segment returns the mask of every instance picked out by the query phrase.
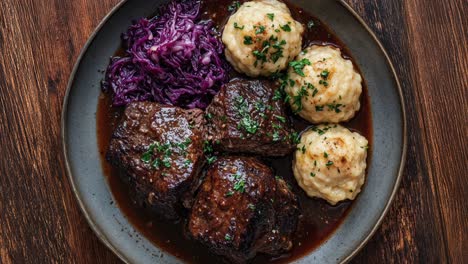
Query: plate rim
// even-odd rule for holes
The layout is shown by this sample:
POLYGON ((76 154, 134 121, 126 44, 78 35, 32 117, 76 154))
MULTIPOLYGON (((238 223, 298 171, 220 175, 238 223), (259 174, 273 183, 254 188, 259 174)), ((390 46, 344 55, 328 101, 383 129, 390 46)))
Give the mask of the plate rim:
MULTIPOLYGON (((62 105, 61 118, 61 136, 62 152, 65 164, 66 173, 75 197, 78 203, 80 210, 86 219, 88 224, 100 241, 125 263, 129 264, 130 262, 123 253, 110 242, 97 226, 89 214, 81 196, 78 192, 71 171, 68 154, 68 149, 66 143, 67 134, 66 123, 66 117, 68 113, 68 105, 71 88, 73 85, 77 71, 86 52, 98 33, 107 22, 128 0, 122 0, 113 7, 102 19, 88 38, 77 58, 69 78, 62 105)), ((374 235, 382 223, 389 210, 398 190, 402 177, 406 162, 407 148, 407 122, 406 109, 403 96, 403 91, 397 73, 388 53, 377 36, 356 11, 344 0, 334 0, 341 4, 361 24, 370 35, 383 54, 387 63, 391 70, 393 78, 396 84, 397 91, 399 96, 402 121, 402 139, 401 158, 396 180, 389 198, 383 210, 376 223, 365 236, 365 237, 354 250, 339 263, 347 263, 359 253, 374 235)))

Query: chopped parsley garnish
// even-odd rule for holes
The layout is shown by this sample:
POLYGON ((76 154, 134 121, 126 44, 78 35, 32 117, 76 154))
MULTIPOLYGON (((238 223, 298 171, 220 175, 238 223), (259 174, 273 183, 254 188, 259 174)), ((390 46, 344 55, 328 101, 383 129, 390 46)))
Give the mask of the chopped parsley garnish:
POLYGON ((342 110, 338 108, 343 106, 343 104, 327 104, 327 106, 330 112, 331 111, 335 111, 336 113, 340 113, 341 111, 342 110))
POLYGON ((324 106, 320 106, 319 105, 315 106, 316 113, 317 112, 323 111, 324 106))
POLYGON ((228 234, 225 235, 225 240, 227 241, 231 241, 232 239, 232 237, 228 234))
POLYGON ((238 128, 243 128, 246 132, 250 134, 254 134, 258 131, 259 127, 259 126, 258 122, 251 117, 249 113, 249 109, 247 101, 242 97, 240 96, 238 97, 237 97, 235 102, 235 106, 241 119, 239 123, 238 128))
POLYGON ((326 87, 329 85, 327 81, 323 80, 319 80, 319 84, 320 84, 326 87))
POLYGON ((245 191, 245 180, 238 180, 240 181, 236 182, 233 188, 236 192, 237 191, 241 193, 244 193, 245 191))
POLYGON ((192 163, 192 161, 187 159, 187 160, 184 161, 184 166, 187 167, 192 163))
POLYGON ((275 130, 272 135, 272 139, 275 143, 276 142, 281 140, 281 138, 279 133, 280 132, 275 130))
POLYGON ((272 98, 273 101, 278 101, 282 99, 283 97, 281 92, 278 88, 276 91, 275 89, 274 96, 272 98))
POLYGON ((298 93, 293 97, 293 104, 295 107, 294 111, 292 111, 296 114, 301 111, 303 107, 302 102, 302 98, 308 96, 308 92, 306 88, 303 86, 302 86, 298 93))
POLYGON ((311 65, 311 62, 307 59, 305 58, 299 61, 291 61, 289 64, 290 68, 291 66, 297 74, 303 77, 305 77, 303 70, 306 65, 311 65))
POLYGON ((256 67, 258 63, 258 61, 262 62, 262 64, 266 62, 267 62, 267 60, 266 53, 265 53, 262 51, 255 50, 254 49, 253 54, 256 58, 256 60, 254 66, 256 67))
POLYGON ((228 10, 229 12, 233 12, 237 11, 240 7, 241 5, 239 1, 235 1, 230 5, 228 6, 228 10))
POLYGON ((171 143, 162 144, 158 142, 153 143, 149 146, 147 151, 142 154, 141 159, 144 163, 149 164, 153 167, 157 169, 159 168, 161 164, 165 166, 163 167, 170 168, 171 166, 171 161, 170 156, 172 155, 172 151, 171 147, 177 147, 181 149, 184 153, 186 149, 191 142, 189 138, 185 142, 176 144, 169 144, 171 143), (156 154, 162 155, 163 158, 159 157, 153 160, 152 157, 156 154))
POLYGON ((256 206, 255 208, 255 205, 250 203, 249 205, 248 203, 248 208, 252 210, 255 210, 256 206))
POLYGON ((334 162, 332 161, 328 161, 325 165, 328 167, 334 164, 334 162))
POLYGON ((240 124, 239 125, 244 128, 247 133, 251 134, 255 134, 257 131, 259 126, 258 123, 249 116, 248 117, 244 117, 240 120, 240 124))
POLYGON ((281 29, 286 32, 291 32, 291 26, 290 28, 289 23, 281 26, 280 27, 281 29))
POLYGON ((305 154, 306 150, 306 148, 304 144, 300 150, 302 151, 302 154, 305 154))
POLYGON ((253 38, 250 36, 244 36, 244 43, 245 45, 249 45, 253 44, 253 38))
POLYGON ((327 127, 323 129, 323 130, 317 127, 313 127, 312 130, 312 131, 316 132, 320 135, 326 134, 325 133, 329 128, 327 127))
POLYGON ((151 144, 146 152, 142 154, 141 159, 144 163, 149 163, 151 162, 152 154, 153 156, 153 151, 156 145, 154 142, 153 144, 151 144))
POLYGON ((275 14, 273 13, 268 13, 267 16, 271 21, 274 21, 275 14))
POLYGON ((324 157, 327 158, 328 158, 328 153, 326 152, 324 152, 324 157))
POLYGON ((311 172, 310 175, 311 177, 315 177, 317 175, 315 173, 311 172))
POLYGON ((208 153, 212 153, 213 151, 213 149, 211 143, 207 140, 206 139, 203 143, 203 150, 205 154, 208 153))
POLYGON ((243 25, 244 26, 239 26, 237 22, 234 22, 234 28, 237 29, 242 30, 246 27, 243 25))
POLYGON ((282 116, 275 115, 276 119, 277 119, 283 123, 286 123, 286 118, 282 116))
POLYGON ((262 34, 265 30, 265 26, 261 25, 259 26, 254 26, 254 29, 256 29, 255 34, 262 34))
POLYGON ((217 159, 217 157, 215 156, 208 156, 210 157, 206 157, 206 158, 208 165, 210 165, 214 163, 217 159))
POLYGON ((329 71, 327 70, 323 70, 320 75, 322 78, 326 80, 327 79, 329 75, 329 71))
POLYGON ((312 97, 315 97, 318 92, 318 89, 314 87, 314 90, 312 94, 312 97))
POLYGON ((295 132, 294 132, 290 134, 292 135, 291 136, 293 144, 297 144, 300 143, 300 137, 299 133, 295 132))
POLYGON ((315 26, 315 24, 313 20, 311 20, 307 23, 307 27, 310 29, 315 26))
POLYGON ((210 165, 216 161, 217 159, 217 157, 213 155, 214 150, 213 149, 211 142, 210 142, 207 140, 206 139, 203 143, 203 151, 205 155, 205 157, 207 161, 208 165, 210 165))

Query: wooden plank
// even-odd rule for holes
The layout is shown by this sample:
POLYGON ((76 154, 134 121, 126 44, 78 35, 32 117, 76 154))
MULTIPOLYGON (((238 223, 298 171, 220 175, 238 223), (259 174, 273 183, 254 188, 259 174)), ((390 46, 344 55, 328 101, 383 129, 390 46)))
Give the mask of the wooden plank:
POLYGON ((66 176, 61 153, 60 130, 60 113, 67 80, 81 47, 100 20, 117 1, 16 1, 6 0, 0 2, 0 51, 0 104, 2 110, 0 114, 0 151, 2 155, 0 162, 1 175, 0 180, 0 263, 109 263, 116 262, 117 258, 100 243, 88 226, 78 207, 66 176))
POLYGON ((468 9, 462 9, 462 1, 349 1, 364 18, 382 41, 394 62, 403 87, 408 116, 409 136, 408 160, 400 190, 389 214, 378 233, 356 259, 354 263, 367 262, 378 259, 409 263, 422 262, 429 263, 462 262, 466 228, 467 207, 463 205, 464 191, 462 186, 467 186, 466 171, 462 167, 468 163, 464 144, 466 133, 466 123, 467 75, 466 14, 460 14, 468 9), (455 112, 452 107, 458 106, 455 112))

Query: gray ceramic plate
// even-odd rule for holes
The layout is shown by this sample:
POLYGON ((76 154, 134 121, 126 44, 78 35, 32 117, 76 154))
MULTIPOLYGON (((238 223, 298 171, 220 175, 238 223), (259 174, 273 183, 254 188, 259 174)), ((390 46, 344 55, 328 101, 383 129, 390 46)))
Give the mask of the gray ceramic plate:
MULTIPOLYGON (((369 169, 366 186, 355 202, 353 209, 343 223, 330 238, 309 255, 297 261, 297 263, 336 263, 349 261, 361 249, 377 228, 388 208, 396 191, 400 178, 406 150, 406 133, 404 107, 402 103, 401 90, 395 73, 386 53, 374 35, 362 21, 344 2, 336 0, 295 0, 294 2, 318 17, 335 31, 348 47, 356 59, 368 83, 373 119, 374 142, 372 159, 369 169)), ((110 57, 119 46, 121 32, 125 31, 133 19, 148 16, 164 1, 154 0, 131 0, 120 3, 101 23, 84 48, 71 76, 65 99, 62 120, 62 136, 69 177, 79 203, 90 225, 102 241, 126 263, 180 263, 178 259, 161 251, 143 237, 138 243, 128 235, 137 232, 127 220, 115 204, 110 204, 112 196, 102 170, 97 146, 96 127, 96 118, 97 102, 100 91, 100 82, 104 75, 99 71, 105 69, 110 57)))

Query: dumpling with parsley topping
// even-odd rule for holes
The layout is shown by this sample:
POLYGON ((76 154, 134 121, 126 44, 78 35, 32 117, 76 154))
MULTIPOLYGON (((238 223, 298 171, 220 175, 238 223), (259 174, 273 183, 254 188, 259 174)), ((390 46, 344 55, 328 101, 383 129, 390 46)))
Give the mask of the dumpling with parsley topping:
POLYGON ((359 73, 355 70, 351 61, 343 58, 339 49, 332 46, 321 46, 313 45, 300 53, 296 60, 290 63, 290 67, 288 72, 289 78, 285 88, 292 109, 303 118, 315 124, 328 122, 335 123, 344 122, 350 120, 360 108, 360 96, 362 92, 362 78, 359 73))
POLYGON ((303 25, 292 18, 290 11, 285 4, 276 0, 260 0, 262 1, 246 2, 241 5, 237 11, 229 19, 223 31, 222 40, 225 46, 225 54, 227 59, 233 66, 238 71, 252 77, 263 76, 268 76, 279 71, 286 69, 288 63, 301 52, 303 25))
POLYGON ((368 146, 368 142, 366 138, 359 134, 339 125, 321 125, 313 128, 303 133, 294 156, 293 169, 294 175, 300 187, 311 197, 323 198, 333 205, 346 199, 353 200, 361 190, 365 180, 366 163, 368 146))

